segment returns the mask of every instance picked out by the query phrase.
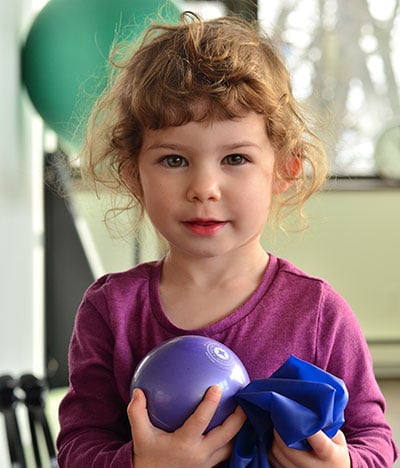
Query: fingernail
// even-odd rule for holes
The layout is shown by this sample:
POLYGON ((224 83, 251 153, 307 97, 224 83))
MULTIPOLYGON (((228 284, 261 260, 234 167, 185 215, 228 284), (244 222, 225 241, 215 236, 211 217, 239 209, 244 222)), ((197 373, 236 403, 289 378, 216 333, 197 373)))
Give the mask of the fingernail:
POLYGON ((218 385, 214 385, 213 387, 212 385, 212 390, 214 394, 219 396, 220 395, 222 394, 222 390, 220 386, 218 385))

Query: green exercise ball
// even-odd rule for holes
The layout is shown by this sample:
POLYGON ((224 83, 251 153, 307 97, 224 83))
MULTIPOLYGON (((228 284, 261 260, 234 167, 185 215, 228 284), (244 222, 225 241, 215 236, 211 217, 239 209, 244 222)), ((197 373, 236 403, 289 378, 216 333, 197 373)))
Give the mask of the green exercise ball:
POLYGON ((58 134, 60 141, 72 150, 78 150, 82 143, 82 121, 103 89, 107 82, 109 52, 114 41, 134 40, 142 33, 148 23, 148 18, 159 20, 159 12, 164 21, 178 21, 180 11, 172 1, 158 0, 50 0, 35 18, 22 49, 22 79, 34 106, 48 127, 52 129, 58 134))

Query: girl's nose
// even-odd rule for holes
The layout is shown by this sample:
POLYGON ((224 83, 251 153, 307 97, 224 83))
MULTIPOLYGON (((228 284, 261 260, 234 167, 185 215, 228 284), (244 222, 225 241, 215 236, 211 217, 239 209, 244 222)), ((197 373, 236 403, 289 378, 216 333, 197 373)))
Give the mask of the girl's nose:
POLYGON ((199 173, 193 174, 189 182, 187 192, 187 197, 189 201, 196 202, 214 201, 218 201, 221 197, 220 183, 216 174, 211 173, 207 173, 204 171, 200 171, 199 173))

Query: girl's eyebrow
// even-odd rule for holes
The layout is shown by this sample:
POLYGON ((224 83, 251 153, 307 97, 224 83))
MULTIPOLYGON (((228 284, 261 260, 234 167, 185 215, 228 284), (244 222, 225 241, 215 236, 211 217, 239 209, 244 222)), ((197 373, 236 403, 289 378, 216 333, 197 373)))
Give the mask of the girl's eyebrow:
POLYGON ((147 146, 146 145, 146 150, 156 150, 160 149, 175 150, 181 150, 185 148, 185 145, 181 145, 173 143, 168 143, 156 142, 147 146))
POLYGON ((240 141, 227 144, 228 145, 223 145, 223 149, 230 150, 234 150, 239 148, 250 147, 260 148, 260 146, 256 143, 254 141, 248 140, 243 140, 245 141, 240 141))
MULTIPOLYGON (((166 143, 160 142, 155 142, 146 147, 146 150, 157 150, 161 149, 174 150, 179 150, 181 151, 188 147, 183 144, 172 143, 164 142, 166 143)), ((229 151, 240 149, 238 148, 250 147, 261 148, 258 144, 252 141, 244 140, 245 141, 240 141, 226 144, 221 146, 222 150, 229 151)))

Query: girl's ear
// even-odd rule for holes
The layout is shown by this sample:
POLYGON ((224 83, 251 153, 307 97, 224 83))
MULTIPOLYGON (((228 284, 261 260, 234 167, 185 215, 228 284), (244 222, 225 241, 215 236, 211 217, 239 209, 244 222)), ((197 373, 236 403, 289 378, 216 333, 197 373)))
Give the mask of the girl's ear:
POLYGON ((275 179, 274 183, 273 192, 276 195, 283 193, 292 185, 293 181, 297 179, 301 172, 302 168, 302 157, 295 155, 293 155, 280 164, 277 164, 275 170, 275 179))

